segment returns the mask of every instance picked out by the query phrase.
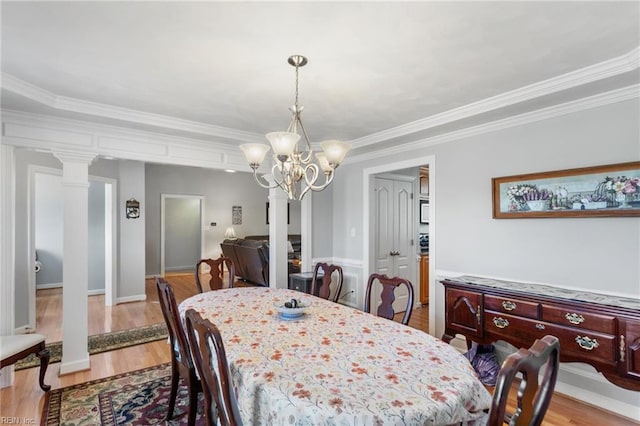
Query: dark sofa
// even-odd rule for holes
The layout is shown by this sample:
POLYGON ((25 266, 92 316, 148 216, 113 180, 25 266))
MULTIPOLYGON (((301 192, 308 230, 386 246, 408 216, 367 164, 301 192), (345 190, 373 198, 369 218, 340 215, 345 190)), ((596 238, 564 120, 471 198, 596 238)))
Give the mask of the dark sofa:
MULTIPOLYGON (((223 256, 231 258, 234 264, 236 277, 242 280, 255 285, 265 286, 269 286, 269 250, 268 241, 264 241, 259 239, 244 238, 246 239, 224 240, 221 244, 223 256)), ((288 273, 300 272, 300 268, 289 262, 288 273)))
MULTIPOLYGON (((293 249, 293 254, 289 253, 289 258, 300 259, 301 251, 301 234, 289 234, 287 239, 291 242, 293 249)), ((268 245, 269 239, 269 235, 252 235, 243 237, 246 239, 265 241, 268 245)))

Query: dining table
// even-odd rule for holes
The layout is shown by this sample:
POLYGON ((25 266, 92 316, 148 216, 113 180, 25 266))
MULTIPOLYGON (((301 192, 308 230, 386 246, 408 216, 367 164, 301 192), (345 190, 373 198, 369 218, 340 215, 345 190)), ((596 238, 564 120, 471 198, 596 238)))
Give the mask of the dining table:
POLYGON ((265 287, 237 287, 201 293, 186 299, 178 306, 183 322, 186 310, 193 309, 217 326, 224 341, 231 379, 243 425, 419 425, 480 424, 491 404, 491 396, 466 358, 452 346, 420 330, 337 303, 293 290, 265 287), (299 317, 283 317, 277 308, 292 298, 309 305, 299 317))

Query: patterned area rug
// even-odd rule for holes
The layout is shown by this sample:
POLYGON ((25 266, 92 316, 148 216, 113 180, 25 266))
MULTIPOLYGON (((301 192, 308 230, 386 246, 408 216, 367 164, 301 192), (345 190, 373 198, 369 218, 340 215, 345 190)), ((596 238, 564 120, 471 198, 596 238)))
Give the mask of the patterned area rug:
MULTIPOLYGON (((71 425, 104 425, 108 426, 123 425, 151 425, 155 424, 186 425, 188 395, 186 387, 180 383, 173 420, 167 423, 164 419, 167 413, 170 390, 171 367, 169 363, 102 379, 92 381, 50 391, 45 400, 42 415, 41 425, 46 426, 71 425)), ((202 395, 199 401, 196 425, 204 425, 202 395)))
MULTIPOLYGON (((168 331, 164 322, 156 324, 125 330, 111 332, 89 336, 88 340, 89 354, 95 354, 163 339, 168 338, 168 331)), ((60 362, 62 354, 62 342, 53 342, 46 345, 51 353, 50 363, 60 362)), ((15 365, 15 370, 39 366, 40 362, 35 353, 19 361, 15 365)))

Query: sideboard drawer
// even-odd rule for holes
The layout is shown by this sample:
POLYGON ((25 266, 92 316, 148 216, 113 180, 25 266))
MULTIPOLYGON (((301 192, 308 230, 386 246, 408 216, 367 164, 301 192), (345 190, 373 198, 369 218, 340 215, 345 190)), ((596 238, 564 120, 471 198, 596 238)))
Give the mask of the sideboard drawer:
POLYGON ((560 341, 560 351, 561 359, 584 358, 606 363, 612 365, 616 364, 616 336, 581 329, 562 326, 546 322, 533 320, 496 312, 486 311, 484 324, 487 332, 499 339, 516 343, 533 341, 541 338, 548 334, 556 336, 560 341))
POLYGON ((616 317, 586 312, 574 309, 569 309, 562 307, 542 304, 542 320, 559 324, 576 327, 583 329, 596 331, 611 334, 616 334, 616 317))
POLYGON ((514 315, 517 315, 535 319, 539 317, 539 304, 534 302, 529 302, 511 298, 485 295, 484 302, 485 309, 498 312, 502 312, 514 315))

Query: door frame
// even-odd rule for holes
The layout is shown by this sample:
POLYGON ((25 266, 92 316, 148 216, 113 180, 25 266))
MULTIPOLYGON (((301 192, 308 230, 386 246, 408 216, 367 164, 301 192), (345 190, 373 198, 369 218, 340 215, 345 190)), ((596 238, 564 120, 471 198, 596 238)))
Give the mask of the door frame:
POLYGON ((165 274, 165 253, 166 243, 165 238, 166 232, 165 228, 166 200, 171 198, 176 199, 195 199, 199 200, 200 206, 200 258, 203 258, 205 251, 205 208, 204 204, 205 196, 182 194, 168 194, 162 193, 160 207, 161 212, 160 227, 160 271, 159 275, 164 278, 165 274))
MULTIPOLYGON (((429 167, 429 195, 430 201, 429 210, 430 214, 429 237, 429 294, 435 294, 435 267, 437 258, 435 253, 431 248, 435 246, 436 236, 436 218, 434 205, 437 199, 435 190, 436 176, 436 155, 429 155, 427 156, 414 158, 366 168, 363 169, 362 191, 363 197, 363 250, 363 273, 367 278, 372 272, 371 268, 375 263, 372 258, 373 252, 372 242, 374 239, 370 237, 372 233, 371 208, 371 193, 374 183, 374 175, 391 172, 397 170, 428 165, 429 167)), ((435 309, 429 309, 429 334, 435 333, 435 309)), ((418 198, 414 194, 414 201, 418 198)))
MULTIPOLYGON (((89 175, 87 180, 105 183, 105 306, 112 306, 116 304, 117 294, 117 230, 117 180, 105 177, 89 175), (108 184, 110 190, 106 189, 108 184), (110 200, 106 197, 108 193, 110 200)), ((27 221, 27 243, 29 271, 28 276, 28 303, 29 311, 28 328, 36 330, 36 281, 35 262, 35 202, 35 174, 45 174, 63 177, 62 169, 30 164, 28 169, 27 221)))

